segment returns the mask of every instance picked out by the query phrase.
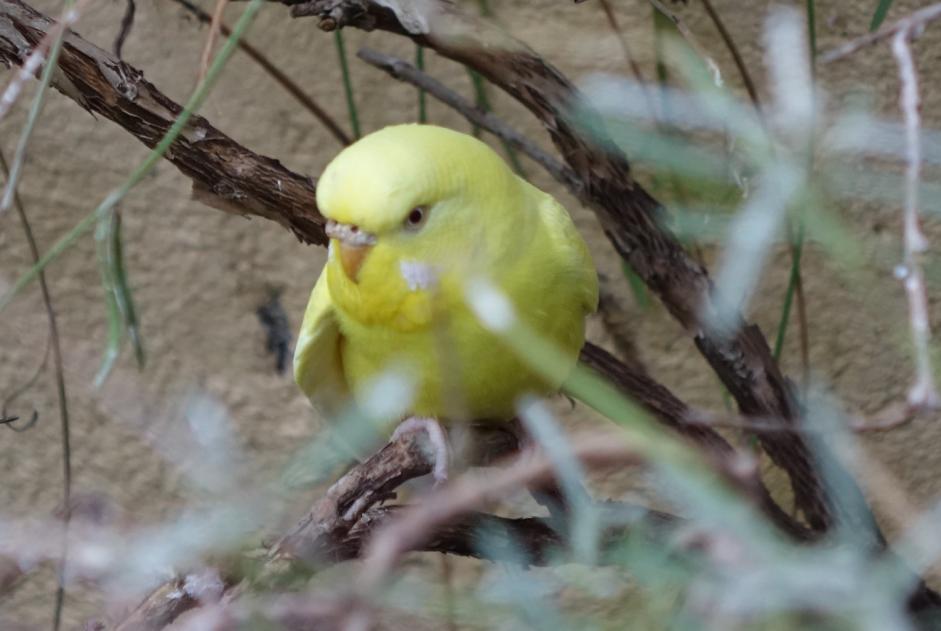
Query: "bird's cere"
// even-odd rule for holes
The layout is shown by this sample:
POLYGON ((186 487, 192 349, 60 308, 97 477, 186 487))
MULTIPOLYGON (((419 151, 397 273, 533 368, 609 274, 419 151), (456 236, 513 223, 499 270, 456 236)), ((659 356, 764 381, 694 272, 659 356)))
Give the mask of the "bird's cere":
POLYGON ((408 260, 402 260, 400 263, 400 273, 411 291, 419 291, 433 288, 437 283, 438 277, 433 268, 429 265, 420 261, 408 260))
POLYGON ((331 220, 326 223, 325 232, 328 237, 338 240, 347 245, 360 247, 373 245, 377 242, 375 235, 364 231, 355 225, 344 224, 331 220))
POLYGON ((467 301, 477 317, 485 327, 497 332, 508 332, 516 322, 516 316, 513 306, 504 294, 494 285, 486 279, 478 278, 471 280, 468 284, 466 294, 467 301))

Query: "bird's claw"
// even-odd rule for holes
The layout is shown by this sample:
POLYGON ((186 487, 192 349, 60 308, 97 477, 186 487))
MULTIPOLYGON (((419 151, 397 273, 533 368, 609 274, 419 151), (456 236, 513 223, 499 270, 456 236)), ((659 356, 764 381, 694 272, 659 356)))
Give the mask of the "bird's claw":
POLYGON ((435 487, 442 485, 448 478, 449 461, 450 457, 448 441, 445 431, 441 425, 436 419, 428 417, 410 417, 399 424, 393 434, 391 440, 395 440, 407 433, 425 432, 432 447, 434 462, 432 474, 435 482, 435 487))

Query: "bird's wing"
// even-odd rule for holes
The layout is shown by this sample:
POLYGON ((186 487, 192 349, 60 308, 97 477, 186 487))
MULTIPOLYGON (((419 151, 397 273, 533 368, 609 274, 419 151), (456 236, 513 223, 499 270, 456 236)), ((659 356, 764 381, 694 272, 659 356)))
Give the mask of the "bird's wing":
POLYGON ((326 413, 334 413, 348 400, 349 391, 343 371, 340 350, 341 332, 326 280, 327 273, 325 267, 312 291, 305 313, 294 355, 294 369, 295 381, 316 407, 326 413))
POLYGON ((570 216, 563 206, 550 195, 544 194, 541 204, 540 215, 549 237, 553 243, 555 251, 563 255, 557 260, 567 261, 565 273, 572 280, 581 301, 581 305, 586 315, 595 312, 598 306, 599 292, 596 268, 585 242, 572 221, 570 216))

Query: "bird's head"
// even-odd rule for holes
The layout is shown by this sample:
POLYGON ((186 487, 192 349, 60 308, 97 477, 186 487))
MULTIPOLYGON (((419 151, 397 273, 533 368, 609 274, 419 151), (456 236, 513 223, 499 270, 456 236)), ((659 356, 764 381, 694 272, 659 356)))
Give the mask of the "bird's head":
POLYGON ((409 285, 422 284, 423 276, 454 267, 471 265, 474 260, 494 260, 494 253, 486 251, 499 241, 494 231, 510 230, 510 213, 520 192, 520 181, 494 151, 474 137, 437 126, 410 124, 384 128, 365 137, 341 151, 325 169, 317 187, 317 204, 328 221, 326 231, 331 240, 331 254, 352 283, 366 282, 367 277, 403 273, 409 285))

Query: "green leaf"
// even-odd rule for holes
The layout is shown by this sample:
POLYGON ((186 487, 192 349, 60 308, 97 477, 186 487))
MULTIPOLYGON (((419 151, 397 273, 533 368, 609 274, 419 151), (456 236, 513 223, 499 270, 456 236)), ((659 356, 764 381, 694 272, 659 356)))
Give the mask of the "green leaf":
POLYGON ((881 26, 894 0, 880 0, 875 12, 873 15, 870 25, 870 32, 876 31, 881 26))
POLYGON ((358 140, 361 136, 361 132, 357 108, 354 97, 351 78, 346 53, 345 45, 341 29, 337 28, 334 32, 334 39, 337 51, 342 77, 350 124, 354 138, 358 140))

